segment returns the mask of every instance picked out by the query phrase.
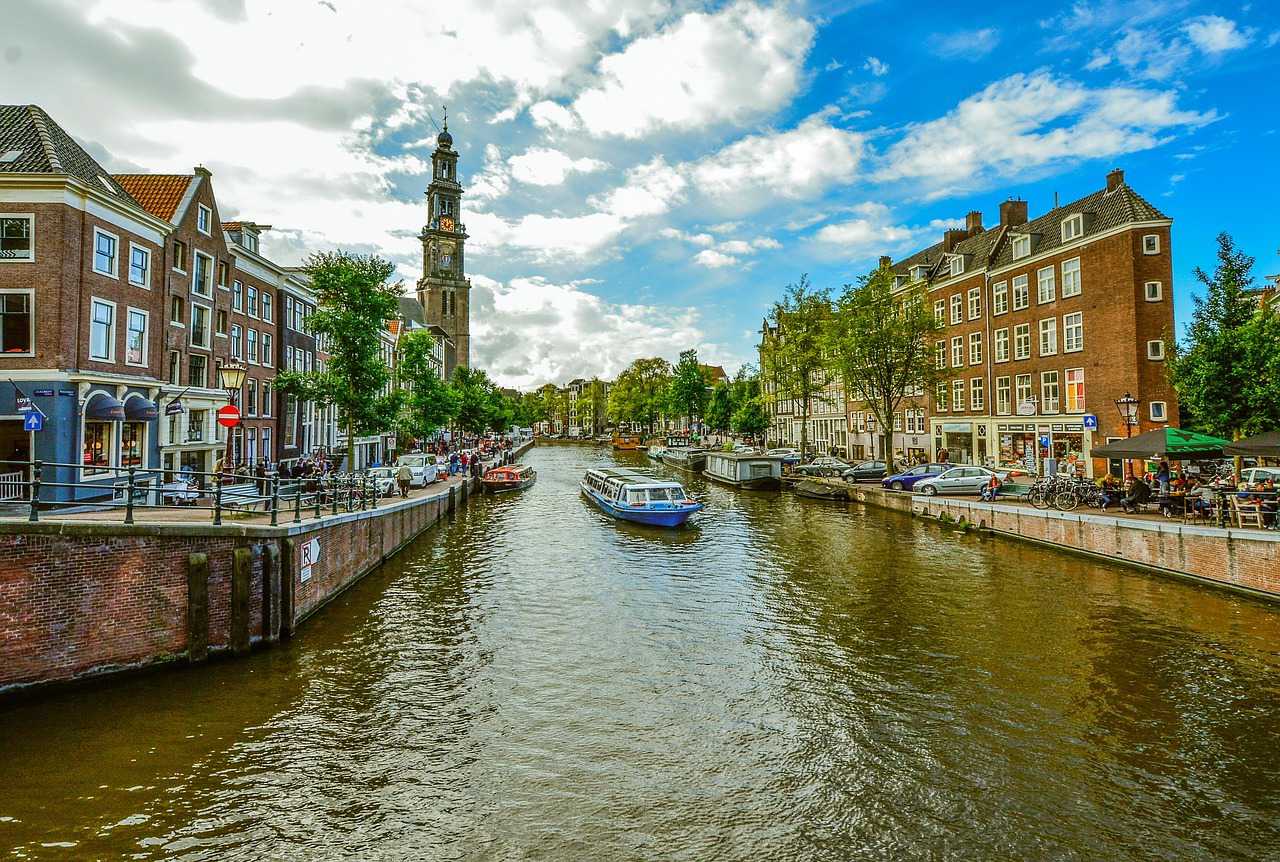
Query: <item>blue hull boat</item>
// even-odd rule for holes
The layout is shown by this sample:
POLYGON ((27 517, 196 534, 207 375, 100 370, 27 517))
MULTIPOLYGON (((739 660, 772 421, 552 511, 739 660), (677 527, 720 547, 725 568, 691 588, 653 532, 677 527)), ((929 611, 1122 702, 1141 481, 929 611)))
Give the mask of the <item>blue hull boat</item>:
POLYGON ((614 518, 652 526, 673 527, 681 526, 695 513, 704 509, 704 504, 690 499, 679 483, 657 480, 629 470, 589 470, 581 485, 582 492, 605 513, 614 518))

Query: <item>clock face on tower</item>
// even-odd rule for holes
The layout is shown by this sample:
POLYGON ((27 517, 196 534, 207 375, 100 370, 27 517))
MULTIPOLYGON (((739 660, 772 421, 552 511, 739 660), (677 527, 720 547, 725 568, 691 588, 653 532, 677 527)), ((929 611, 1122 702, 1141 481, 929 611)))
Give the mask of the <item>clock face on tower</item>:
POLYGON ((447 232, 453 232, 455 224, 452 217, 447 215, 441 217, 439 221, 440 229, 447 232))

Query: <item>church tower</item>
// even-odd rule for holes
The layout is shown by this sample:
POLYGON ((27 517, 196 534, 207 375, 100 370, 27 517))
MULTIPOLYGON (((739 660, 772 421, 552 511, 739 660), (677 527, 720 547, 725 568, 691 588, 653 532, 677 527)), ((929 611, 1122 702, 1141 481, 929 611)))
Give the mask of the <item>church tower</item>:
MULTIPOLYGON (((465 227, 459 220, 462 188, 457 179, 458 154, 452 147, 453 140, 448 130, 446 111, 442 130, 437 138, 437 147, 432 155, 432 181, 426 193, 428 201, 428 221, 420 235, 423 247, 423 276, 417 286, 418 298, 424 310, 427 324, 440 326, 453 340, 456 352, 456 365, 469 367, 469 300, 470 282, 465 275, 464 243, 467 238, 465 227)), ((444 370, 452 375, 453 365, 444 370)))

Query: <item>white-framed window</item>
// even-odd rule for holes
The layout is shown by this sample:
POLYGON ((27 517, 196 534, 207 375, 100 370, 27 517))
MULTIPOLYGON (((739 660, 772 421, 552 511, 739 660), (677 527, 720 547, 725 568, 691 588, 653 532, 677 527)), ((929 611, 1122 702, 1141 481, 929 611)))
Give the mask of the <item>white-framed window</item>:
POLYGON ((1010 341, 1008 328, 1002 328, 994 331, 993 335, 994 339, 994 362, 1007 362, 1009 358, 1010 341))
POLYGON ((1148 255, 1154 255, 1159 254, 1161 249, 1160 236, 1156 234, 1147 234, 1142 237, 1142 246, 1143 254, 1148 255))
POLYGON ((947 367, 946 345, 946 341, 935 341, 935 368, 942 369, 947 367))
POLYGON ((258 364, 258 332, 254 329, 246 329, 246 336, 247 361, 252 364, 258 364))
POLYGON ((1083 350, 1084 346, 1083 323, 1083 312, 1075 312, 1063 316, 1063 346, 1064 352, 1077 352, 1083 350))
POLYGON ((952 367, 962 367, 964 364, 964 341, 963 336, 955 336, 951 338, 952 367))
POLYGON ((981 318, 981 307, 982 291, 980 287, 974 287, 967 292, 968 316, 969 320, 975 320, 981 318))
POLYGON ((1030 325, 1026 323, 1015 325, 1014 332, 1014 356, 1015 360, 1022 360, 1030 358, 1031 352, 1031 348, 1030 325))
POLYGON ((1037 274, 1038 296, 1038 304, 1046 304, 1052 302, 1056 299, 1055 269, 1052 265, 1038 269, 1037 274))
POLYGON ((935 409, 939 412, 946 412, 948 409, 948 388, 946 382, 937 382, 935 390, 935 409))
POLYGON ((261 303, 261 319, 266 322, 271 322, 273 319, 273 297, 268 291, 263 290, 260 297, 261 303))
POLYGON ((243 359, 243 351, 242 330, 240 325, 232 323, 230 329, 230 354, 233 359, 243 359))
POLYGON ((1062 242, 1069 242, 1083 235, 1083 214, 1076 214, 1064 219, 1061 223, 1061 232, 1062 242))
POLYGON ((131 242, 129 262, 128 281, 132 285, 146 289, 150 289, 151 253, 149 249, 131 242))
POLYGON ((1041 413, 1046 414, 1053 414, 1058 413, 1060 408, 1059 382, 1058 371, 1041 371, 1041 413))
POLYGON ((180 240, 175 240, 173 247, 173 270, 186 274, 187 264, 188 247, 186 243, 180 240))
POLYGON ((1008 295, 1007 282, 1002 281, 992 285, 992 315, 1001 315, 1007 313, 1008 309, 1008 295))
POLYGON ((0 355, 7 357, 34 356, 34 308, 35 290, 30 288, 0 290, 0 355))
POLYGON ((273 342, 272 334, 268 332, 261 332, 261 353, 260 364, 265 367, 271 367, 273 364, 272 341, 273 342))
POLYGON ((191 292, 200 296, 208 298, 212 297, 212 279, 214 263, 213 258, 197 250, 194 254, 193 269, 191 279, 191 292))
POLYGON ((234 280, 232 286, 232 309, 235 311, 243 311, 244 303, 244 287, 242 282, 238 280, 234 280))
POLYGON ((1158 281, 1147 281, 1144 286, 1144 294, 1146 302, 1157 302, 1162 300, 1162 282, 1158 281))
POLYGON ((964 260, 963 255, 954 255, 949 260, 949 270, 951 276, 958 276, 964 272, 964 260))
POLYGON ((955 410, 965 410, 965 383, 963 379, 958 379, 953 381, 952 386, 952 401, 955 410))
POLYGON ((900 433, 903 429, 903 415, 900 411, 893 414, 893 430, 900 433))
POLYGON ((1149 405, 1149 414, 1151 421, 1160 422, 1166 421, 1167 417, 1167 411, 1166 402, 1162 401, 1152 401, 1149 405))
POLYGON ((916 281, 923 280, 926 276, 929 268, 921 264, 911 268, 912 281, 916 281))
POLYGON ((996 413, 1000 415, 1008 415, 1012 412, 1011 401, 1011 382, 1008 376, 997 377, 995 382, 996 390, 996 413))
POLYGON ((1015 235, 1012 239, 1012 251, 1013 259, 1016 260, 1029 256, 1031 252, 1031 237, 1028 235, 1015 235))
POLYGON ((117 278, 118 263, 119 240, 116 235, 96 227, 93 230, 93 262, 92 267, 94 272, 112 278, 117 278))
POLYGON ((1083 413, 1086 408, 1084 385, 1084 368, 1079 368, 1067 369, 1065 373, 1066 403, 1066 413, 1083 413))
POLYGON ((969 334, 969 365, 980 365, 982 362, 982 332, 974 332, 969 334))
POLYGON ((963 307, 964 301, 962 294, 956 293, 950 297, 951 321, 952 324, 958 324, 963 322, 964 316, 964 311, 963 307))
POLYGON ((258 291, 256 287, 249 285, 246 291, 246 303, 245 312, 248 316, 258 318, 258 291))
POLYGON ((1063 298, 1071 297, 1079 295, 1082 289, 1081 278, 1081 267, 1080 258, 1077 257, 1063 262, 1061 266, 1062 270, 1062 283, 1061 294, 1063 298))
POLYGON ((1020 406, 1031 401, 1033 396, 1032 391, 1032 375, 1028 373, 1026 374, 1018 374, 1015 378, 1015 403, 1020 406))
POLYGON ((1020 275, 1012 278, 1012 289, 1013 293, 1012 304, 1013 310, 1022 310, 1029 307, 1029 300, 1028 275, 1020 275))
POLYGON ((145 367, 147 365, 148 349, 149 312, 129 306, 127 313, 125 346, 126 350, 125 365, 145 367))
POLYGON ((970 379, 970 409, 976 411, 980 411, 984 409, 984 379, 980 377, 970 379))
POLYGON ((1147 340, 1147 358, 1150 360, 1163 360, 1165 355, 1164 348, 1164 344, 1163 340, 1147 340))
POLYGON ((1052 318, 1039 320, 1039 356, 1053 355, 1057 353, 1057 318, 1052 318))
POLYGON ((228 277, 229 279, 229 264, 225 261, 219 261, 217 265, 216 274, 216 283, 220 290, 229 291, 228 277))
POLYGON ((247 416, 254 417, 258 416, 258 381, 253 378, 246 378, 245 412, 247 416))
MULTIPOLYGON (((261 450, 263 459, 269 462, 274 460, 274 454, 271 447, 271 427, 263 427, 261 430, 261 450)), ((264 384, 264 393, 268 385, 264 384)), ((270 415, 264 412, 264 416, 270 415)), ((264 410, 266 409, 264 400, 264 410)))
POLYGON ((193 302, 190 306, 191 310, 190 325, 191 345, 204 348, 209 348, 211 339, 211 311, 209 307, 193 302))
POLYGON ((197 204, 197 228, 202 234, 211 235, 212 229, 212 212, 210 208, 202 204, 197 204))
POLYGON ((89 352, 90 359, 108 362, 114 362, 116 303, 94 297, 91 301, 89 352))
POLYGON ((34 213, 0 213, 0 263, 17 262, 33 262, 35 240, 34 213))
MULTIPOLYGON (((84 424, 83 436, 82 475, 87 476, 108 472, 114 462, 115 437, 114 433, 116 422, 88 420, 84 424)), ((107 397, 103 392, 91 395, 85 406, 96 397, 107 397)))

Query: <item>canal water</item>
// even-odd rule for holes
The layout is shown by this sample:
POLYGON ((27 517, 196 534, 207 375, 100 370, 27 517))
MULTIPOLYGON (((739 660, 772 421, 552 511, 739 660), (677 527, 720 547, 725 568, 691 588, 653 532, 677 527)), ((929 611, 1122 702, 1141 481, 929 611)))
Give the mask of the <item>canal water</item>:
POLYGON ((585 447, 548 446, 529 453, 540 479, 526 494, 476 501, 336 601, 285 646, 240 660, 157 672, 0 707, 0 856, 18 859, 399 860, 1273 859, 1280 857, 1280 611, 1248 599, 1011 542, 960 535, 894 513, 688 482, 710 505, 696 525, 675 532, 612 523, 578 495, 584 468, 644 458, 585 447))

